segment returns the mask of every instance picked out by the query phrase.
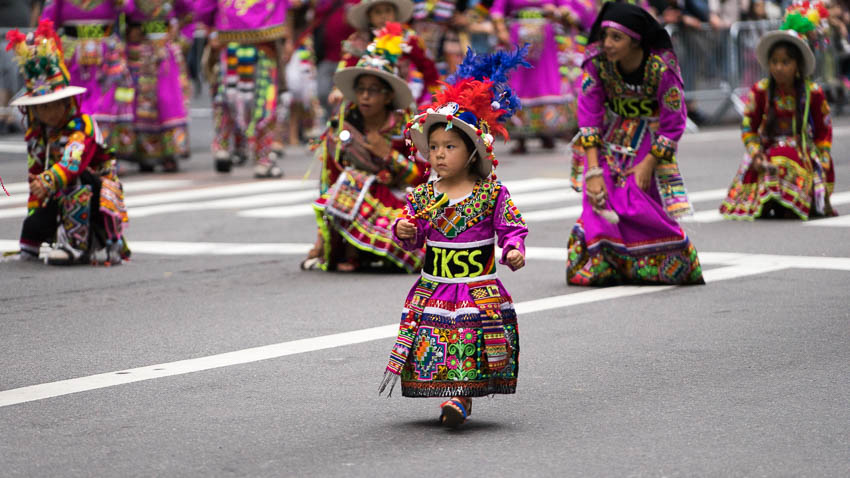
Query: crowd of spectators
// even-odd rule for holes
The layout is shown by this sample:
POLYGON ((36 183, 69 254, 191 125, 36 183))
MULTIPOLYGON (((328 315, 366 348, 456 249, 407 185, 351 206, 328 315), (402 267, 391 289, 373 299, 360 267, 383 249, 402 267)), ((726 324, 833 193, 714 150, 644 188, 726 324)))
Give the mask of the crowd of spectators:
MULTIPOLYGON (((700 88, 695 82, 705 76, 722 77, 728 73, 726 58, 716 53, 726 51, 724 47, 731 39, 728 33, 731 26, 738 21, 763 20, 780 21, 790 1, 786 0, 643 0, 642 4, 656 16, 660 22, 676 32, 683 62, 700 62, 692 65, 682 64, 686 74, 686 90, 700 88)), ((308 0, 293 8, 290 13, 298 17, 301 28, 295 31, 311 38, 314 44, 317 90, 319 100, 324 108, 328 109, 327 99, 332 75, 341 57, 341 43, 354 31, 345 21, 345 9, 360 0, 308 0)), ((839 84, 845 92, 850 89, 850 0, 828 0, 830 17, 826 21, 826 35, 830 49, 824 60, 833 62, 837 67, 828 69, 831 78, 817 78, 823 82, 839 84)), ((36 24, 43 0, 0 0, 0 32, 12 28, 25 28, 36 24)), ((464 21, 463 11, 467 8, 457 8, 452 27, 466 32, 465 37, 479 49, 491 48, 498 43, 492 26, 486 18, 470 21, 464 21)), ((0 107, 5 107, 11 97, 22 87, 20 76, 9 52, 5 52, 5 37, 0 42, 0 107)), ((20 132, 19 114, 9 108, 0 108, 0 134, 20 132)), ((198 62, 202 48, 194 48, 188 57, 190 71, 197 81, 201 73, 198 62)), ((457 4, 468 8, 467 3, 487 7, 492 0, 457 0, 457 4)), ((703 119, 696 105, 690 105, 693 112, 692 119, 699 121, 703 119)), ((846 97, 833 95, 831 101, 845 101, 846 97)), ((197 87, 196 93, 204 90, 197 87)))

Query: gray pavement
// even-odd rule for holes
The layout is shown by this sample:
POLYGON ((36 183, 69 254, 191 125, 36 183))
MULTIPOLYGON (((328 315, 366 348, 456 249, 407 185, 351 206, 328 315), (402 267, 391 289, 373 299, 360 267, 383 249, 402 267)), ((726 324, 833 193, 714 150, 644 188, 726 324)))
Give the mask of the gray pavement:
MULTIPOLYGON (((289 217, 258 218, 244 213, 267 207, 303 207, 309 200, 290 201, 262 195, 312 189, 311 183, 298 183, 313 161, 304 148, 290 148, 283 164, 287 177, 280 191, 242 192, 247 201, 229 204, 228 186, 269 184, 251 179, 247 167, 225 176, 214 174, 208 148, 212 127, 201 118, 192 125, 193 156, 177 175, 124 173, 125 181, 157 188, 128 194, 128 202, 159 194, 214 189, 222 194, 179 201, 204 205, 188 212, 177 207, 134 219, 131 206, 130 246, 139 245, 131 263, 113 268, 49 268, 41 264, 0 263, 0 476, 389 476, 453 475, 528 476, 847 476, 850 472, 850 384, 846 365, 850 363, 849 224, 822 221, 692 222, 684 224, 706 265, 708 284, 700 287, 641 289, 627 297, 624 287, 596 291, 564 285, 563 249, 575 216, 530 222, 528 267, 516 273, 505 271, 500 276, 520 308, 522 351, 518 394, 476 400, 472 420, 457 433, 437 427, 439 399, 378 398, 376 391, 393 340, 384 332, 348 345, 335 334, 396 324, 403 298, 415 277, 398 274, 330 274, 299 271, 302 248, 316 237, 313 218, 292 209, 289 217), (192 361, 231 352, 250 357, 240 364, 224 355, 219 366, 204 369, 192 361), (249 349, 274 344, 294 350, 263 361, 249 349), (75 380, 105 373, 92 390, 71 393, 75 380), (292 249, 226 249, 237 243, 256 247, 291 243, 292 249), (316 351, 300 351, 301 339, 321 341, 316 351), (147 373, 153 378, 124 384, 116 380, 147 373), (149 365, 164 372, 127 371, 149 365), (55 397, 36 399, 49 385, 55 397), (204 251, 190 246, 210 242, 204 251)), ((680 148, 681 166, 690 192, 709 198, 694 203, 698 212, 717 209, 711 191, 727 187, 744 151, 734 129, 725 128, 686 137, 680 148)), ((517 185, 517 205, 525 214, 577 205, 554 180, 568 177, 569 161, 563 147, 555 153, 536 151, 525 157, 500 155, 500 177, 517 185), (541 203, 536 192, 556 198, 541 203)), ((838 120, 834 152, 838 193, 850 192, 850 121, 838 120)), ((22 154, 0 155, 0 174, 7 186, 24 180, 26 164, 22 154)), ((21 217, 2 217, 15 195, 0 199, 0 245, 18 239, 21 217)), ((850 214, 850 202, 838 211, 850 214)))

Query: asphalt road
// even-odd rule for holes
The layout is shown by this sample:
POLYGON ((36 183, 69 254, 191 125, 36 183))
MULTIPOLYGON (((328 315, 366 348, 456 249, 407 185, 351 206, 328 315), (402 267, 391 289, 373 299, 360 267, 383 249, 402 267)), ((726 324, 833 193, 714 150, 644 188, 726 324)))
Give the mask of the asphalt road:
MULTIPOLYGON (((504 270, 500 276, 518 304, 522 346, 518 394, 476 400, 472 419, 458 432, 438 427, 439 399, 379 398, 376 393, 406 292, 414 282, 414 276, 303 272, 297 267, 316 231, 307 203, 315 192, 315 179, 301 180, 313 162, 305 148, 289 148, 283 167, 287 175, 283 181, 255 181, 246 167, 224 176, 214 173, 208 148, 212 128, 206 118, 193 123, 194 155, 177 175, 124 173, 131 219, 128 237, 135 254, 131 263, 112 268, 53 268, 37 263, 0 263, 0 476, 578 476, 847 476, 850 472, 850 375, 849 223, 844 217, 810 222, 771 220, 748 223, 720 221, 712 215, 744 152, 734 127, 688 135, 679 148, 681 167, 698 213, 685 227, 699 251, 708 284, 695 287, 586 289, 564 285, 565 243, 579 203, 566 186, 569 169, 566 148, 521 156, 500 155, 500 173, 530 224, 528 266, 516 274, 504 270)), ((0 198, 0 249, 14 248, 20 229, 25 159, 13 151, 0 156, 0 174, 12 196, 0 198)), ((850 217, 850 121, 836 122, 837 209, 850 217)), ((0 150, 12 151, 21 144, 4 137, 0 150)))

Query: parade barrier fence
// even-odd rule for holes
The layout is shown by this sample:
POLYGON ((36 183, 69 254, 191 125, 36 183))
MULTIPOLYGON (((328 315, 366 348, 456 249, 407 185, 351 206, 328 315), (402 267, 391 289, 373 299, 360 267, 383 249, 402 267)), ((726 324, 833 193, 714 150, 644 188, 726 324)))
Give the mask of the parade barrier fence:
MULTIPOLYGON (((752 85, 768 75, 756 59, 756 46, 760 38, 767 32, 779 29, 781 20, 737 21, 727 30, 715 30, 706 24, 698 29, 667 25, 679 60, 684 82, 686 99, 699 105, 708 123, 718 123, 729 119, 731 111, 743 114, 746 95, 752 85)), ((836 44, 830 43, 816 50, 817 66, 813 79, 825 89, 835 108, 840 111, 847 96, 839 65, 841 60, 847 58, 848 54, 839 51, 836 44)))

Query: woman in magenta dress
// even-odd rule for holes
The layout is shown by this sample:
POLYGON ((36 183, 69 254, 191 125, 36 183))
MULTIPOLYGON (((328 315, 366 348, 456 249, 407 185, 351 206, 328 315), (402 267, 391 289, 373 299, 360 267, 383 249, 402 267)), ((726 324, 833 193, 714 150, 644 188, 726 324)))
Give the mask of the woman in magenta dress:
POLYGON ((668 34, 645 10, 629 4, 606 3, 599 15, 590 34, 578 107, 579 132, 573 171, 574 184, 580 186, 583 172, 584 184, 583 212, 572 230, 568 244, 567 283, 579 285, 610 285, 624 283, 668 284, 703 284, 703 278, 696 250, 675 218, 692 212, 675 159, 677 144, 685 129, 686 113, 678 64, 668 34))
POLYGON ((522 50, 514 55, 501 52, 479 59, 469 54, 443 90, 437 93, 431 107, 408 123, 407 132, 417 150, 428 151, 429 162, 439 179, 419 186, 409 193, 405 216, 394 223, 393 232, 406 250, 417 250, 425 245, 426 257, 420 277, 408 294, 403 310, 397 342, 392 350, 380 392, 401 378, 402 395, 408 397, 442 397, 450 399, 441 404, 441 423, 453 428, 463 423, 471 412, 472 398, 495 394, 513 394, 517 389, 519 342, 516 313, 510 296, 497 277, 496 262, 515 270, 524 266, 526 226, 507 189, 496 179, 493 169, 498 163, 493 154, 494 135, 508 136, 502 124, 519 105, 507 84, 507 72, 522 62, 522 50))
POLYGON ((126 65, 125 46, 114 29, 120 15, 133 6, 133 0, 104 0, 98 1, 76 0, 48 0, 42 12, 42 18, 51 20, 57 29, 62 31, 62 43, 65 54, 64 58, 72 85, 85 88, 86 92, 77 97, 81 114, 88 115, 97 122, 107 145, 115 150, 119 158, 127 159, 131 157, 134 148, 133 119, 133 83, 126 65))
POLYGON ((279 59, 285 56, 283 41, 292 35, 287 20, 288 0, 258 0, 251 2, 235 2, 231 0, 199 0, 196 12, 198 20, 215 30, 210 35, 210 43, 219 59, 219 74, 213 100, 215 131, 212 147, 216 171, 223 173, 230 172, 234 164, 247 160, 254 162, 254 177, 259 178, 277 178, 284 175, 278 162, 284 156, 279 141, 275 141, 275 135, 278 130, 277 120, 279 89, 279 59))
POLYGON ((152 170, 158 163, 166 172, 178 171, 178 158, 189 156, 188 117, 183 87, 185 79, 180 77, 185 73, 183 54, 177 41, 180 28, 189 23, 193 15, 194 2, 190 0, 139 0, 127 16, 128 62, 136 87, 134 123, 136 134, 136 156, 142 170, 152 170))
POLYGON ((545 149, 554 149, 556 137, 565 137, 575 122, 569 88, 565 88, 560 71, 559 47, 555 35, 562 33, 558 24, 568 11, 563 0, 495 0, 490 10, 502 48, 511 45, 531 45, 527 60, 533 68, 518 71, 511 76, 511 86, 522 102, 522 109, 512 118, 509 128, 512 137, 518 141, 512 152, 517 154, 526 152, 526 138, 540 137, 545 149))

